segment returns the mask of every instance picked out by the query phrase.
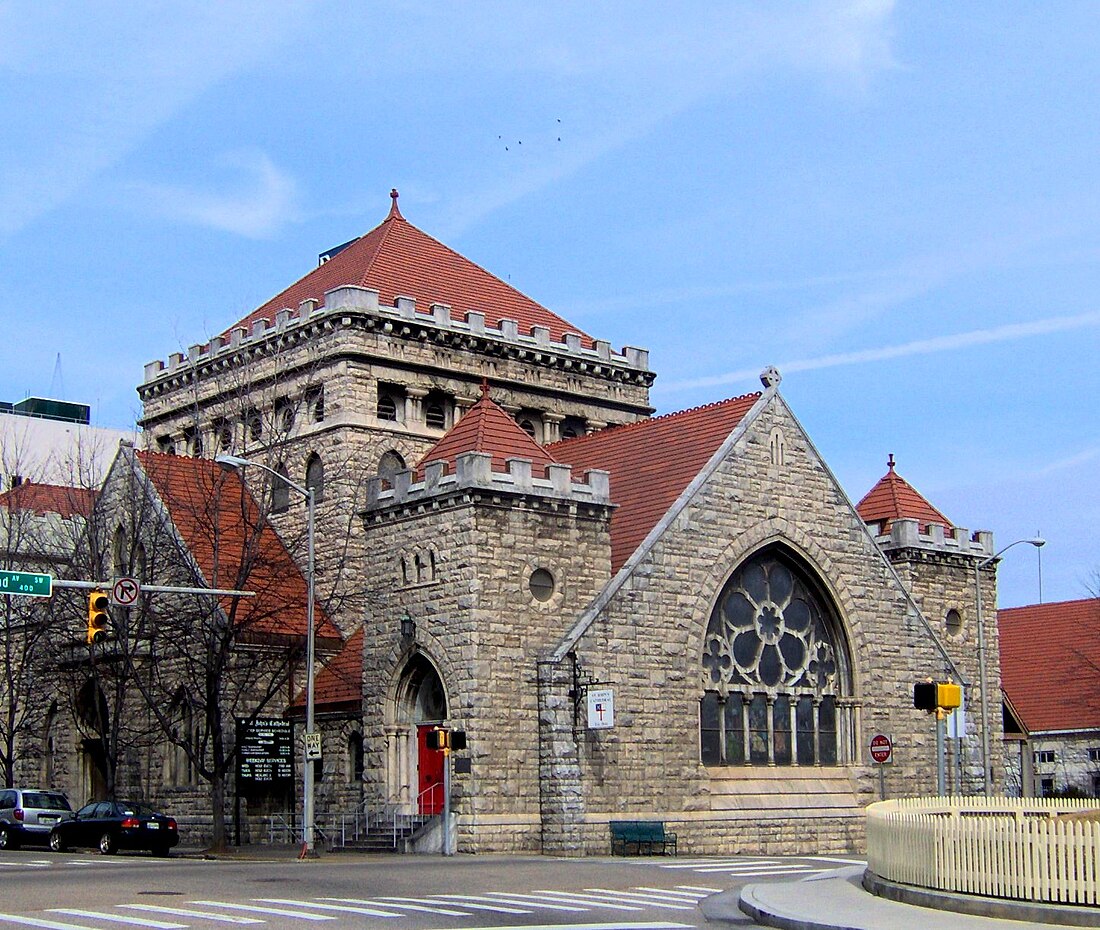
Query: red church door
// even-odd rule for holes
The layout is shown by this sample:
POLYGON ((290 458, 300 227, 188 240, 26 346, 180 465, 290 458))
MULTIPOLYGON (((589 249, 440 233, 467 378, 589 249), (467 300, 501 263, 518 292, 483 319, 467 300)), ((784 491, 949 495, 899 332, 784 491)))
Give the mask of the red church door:
POLYGON ((418 805, 420 814, 433 815, 442 813, 444 808, 444 753, 439 750, 432 750, 427 747, 427 734, 435 728, 434 724, 418 725, 417 731, 418 741, 418 805))

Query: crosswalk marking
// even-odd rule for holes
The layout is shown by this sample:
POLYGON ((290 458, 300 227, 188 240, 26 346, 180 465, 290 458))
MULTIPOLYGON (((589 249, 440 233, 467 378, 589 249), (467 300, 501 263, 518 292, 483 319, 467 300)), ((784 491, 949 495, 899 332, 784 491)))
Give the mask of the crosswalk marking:
POLYGON ((35 860, 23 860, 19 861, 6 861, 0 862, 0 867, 15 868, 44 868, 49 867, 51 863, 49 861, 35 860))
POLYGON ((382 903, 382 907, 404 910, 412 910, 445 915, 460 916, 471 916, 469 912, 444 908, 436 906, 429 906, 420 902, 424 899, 397 897, 380 897, 374 901, 348 898, 325 898, 324 900, 342 901, 347 903, 368 905, 382 903))
POLYGON ((387 911, 376 908, 346 904, 329 904, 314 902, 304 902, 291 899, 271 898, 257 898, 253 901, 265 903, 281 904, 306 907, 372 916, 390 918, 400 916, 391 911, 387 911))
POLYGON ((714 894, 719 893, 725 889, 704 886, 677 885, 676 888, 685 889, 691 891, 702 892, 708 894, 714 894))
POLYGON ((636 890, 684 897, 697 902, 703 895, 697 892, 683 890, 667 889, 645 886, 636 886, 636 890))
POLYGON ((644 908, 616 903, 609 903, 596 895, 588 895, 578 892, 560 892, 543 890, 538 893, 554 896, 561 899, 578 901, 586 906, 601 909, 606 909, 634 911, 642 911, 644 908))
POLYGON ((146 919, 89 910, 70 908, 49 908, 50 912, 99 920, 103 920, 149 928, 153 930, 184 930, 188 925, 184 924, 146 919))
POLYGON ((465 928, 465 930, 691 930, 691 924, 655 921, 651 922, 577 923, 561 924, 543 924, 481 927, 477 928, 465 928))
POLYGON ((506 906, 502 904, 492 904, 474 903, 469 900, 470 895, 454 894, 432 894, 430 898, 446 901, 457 901, 462 907, 474 910, 481 910, 500 913, 523 914, 533 913, 530 910, 506 906))
POLYGON ((193 909, 144 904, 121 904, 120 907, 157 913, 169 914, 177 916, 185 916, 237 924, 251 924, 264 923, 263 919, 236 915, 227 915, 193 909))
POLYGON ((669 909, 688 911, 694 911, 694 907, 678 904, 669 903, 661 898, 646 894, 639 894, 635 892, 623 892, 607 889, 589 888, 585 891, 592 892, 627 901, 633 904, 642 904, 669 909))
POLYGON ((867 866, 866 860, 852 859, 847 859, 834 857, 820 856, 808 856, 804 858, 816 861, 835 863, 846 865, 856 865, 867 866))
POLYGON ((279 916, 294 917, 300 919, 319 921, 325 921, 337 919, 329 915, 312 914, 307 912, 293 911, 285 909, 207 900, 195 900, 187 903, 206 906, 221 907, 236 910, 240 910, 258 913, 264 913, 279 916))
POLYGON ((25 925, 43 928, 47 930, 88 930, 88 928, 79 925, 28 917, 0 913, 0 920, 25 925))
POLYGON ((499 901, 506 904, 528 907, 576 913, 588 911, 586 907, 557 904, 535 900, 526 900, 524 895, 499 892, 486 892, 485 896, 471 896, 476 899, 487 901, 499 901))

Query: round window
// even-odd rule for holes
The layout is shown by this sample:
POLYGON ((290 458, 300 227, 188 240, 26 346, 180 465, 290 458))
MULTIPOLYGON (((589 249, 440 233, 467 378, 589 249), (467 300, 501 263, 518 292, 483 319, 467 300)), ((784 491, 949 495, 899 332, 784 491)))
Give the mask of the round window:
POLYGON ((947 632, 952 635, 959 635, 962 630, 962 618, 960 613, 957 609, 951 608, 946 612, 945 620, 947 632))
POLYGON ((529 581, 529 588, 532 595, 539 601, 545 602, 551 598, 555 589, 555 583, 553 575, 549 571, 540 568, 535 570, 531 575, 529 581))

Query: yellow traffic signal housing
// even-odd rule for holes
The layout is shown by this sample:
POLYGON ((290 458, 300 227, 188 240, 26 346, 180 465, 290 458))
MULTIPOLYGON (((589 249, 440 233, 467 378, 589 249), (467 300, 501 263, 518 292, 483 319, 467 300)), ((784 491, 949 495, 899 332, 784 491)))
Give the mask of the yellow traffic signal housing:
POLYGON ((426 733, 426 747, 431 750, 442 751, 446 751, 450 749, 450 731, 442 728, 436 728, 426 733))
POLYGON ((948 683, 936 683, 936 703, 939 708, 946 710, 953 710, 961 706, 962 697, 960 685, 948 682, 948 683))
POLYGON ((88 598, 87 627, 86 641, 88 645, 102 641, 107 637, 110 624, 110 618, 108 610, 109 604, 109 598, 106 592, 96 590, 91 593, 88 598))

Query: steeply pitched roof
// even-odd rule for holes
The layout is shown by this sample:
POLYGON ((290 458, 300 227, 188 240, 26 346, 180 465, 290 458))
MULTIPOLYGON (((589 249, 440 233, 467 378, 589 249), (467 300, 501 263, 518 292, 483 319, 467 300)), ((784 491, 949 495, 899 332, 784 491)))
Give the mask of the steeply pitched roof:
POLYGON ((929 524, 937 524, 949 527, 953 526, 952 522, 930 503, 903 478, 896 473, 893 455, 888 457, 888 471, 860 501, 856 508, 861 518, 868 524, 880 524, 879 532, 888 532, 892 521, 900 519, 916 519, 922 529, 929 524))
POLYGON ((272 321, 279 310, 288 308, 297 313, 300 302, 311 298, 323 303, 325 291, 350 284, 378 290, 381 303, 392 306, 396 296, 415 298, 418 312, 428 313, 431 303, 447 304, 457 316, 473 311, 484 313, 488 326, 499 327, 501 318, 516 320, 520 333, 529 333, 533 325, 548 327, 553 340, 561 342, 566 331, 580 334, 585 345, 592 346, 591 338, 554 313, 406 221, 397 208, 396 190, 390 213, 381 225, 341 248, 336 254, 234 325, 250 328, 253 322, 264 317, 272 321))
MULTIPOLYGON (((227 471, 211 460, 137 450, 136 457, 168 511, 168 515, 208 585, 219 588, 238 588, 255 591, 257 596, 239 599, 236 621, 252 635, 305 637, 308 583, 278 534, 266 521, 258 531, 260 510, 236 471, 227 471)), ((341 635, 318 603, 315 607, 316 635, 320 640, 340 641, 341 635)), ((223 598, 223 606, 228 612, 232 600, 223 598)))
POLYGON ((754 393, 681 412, 610 428, 548 446, 557 461, 573 465, 574 475, 592 468, 610 471, 611 499, 617 506, 611 521, 612 571, 618 571, 760 397, 760 393, 754 393))
POLYGON ((422 477, 424 466, 432 461, 447 461, 449 472, 453 472, 457 455, 468 452, 482 452, 492 454, 492 470, 505 471, 507 458, 523 458, 532 460, 533 471, 537 476, 539 468, 555 462, 555 458, 518 426, 515 420, 490 398, 487 385, 483 384, 481 397, 449 432, 445 434, 422 458, 417 468, 418 476, 422 477))
POLYGON ((89 489, 47 484, 41 484, 25 481, 14 488, 0 495, 0 506, 11 511, 26 511, 38 514, 55 513, 66 519, 76 516, 86 517, 91 510, 95 497, 95 492, 89 489))
POLYGON ((1032 733, 1055 730, 1100 729, 1100 625, 1100 598, 1086 599, 1002 609, 997 612, 1000 649, 1001 685, 1025 727, 1032 733))
MULTIPOLYGON (((363 691, 363 662, 364 628, 360 627, 347 641, 339 651, 317 672, 314 685, 314 699, 316 707, 332 709, 339 704, 357 708, 362 701, 363 691)), ((304 708, 306 699, 304 688, 291 705, 291 709, 300 710, 304 708)))

